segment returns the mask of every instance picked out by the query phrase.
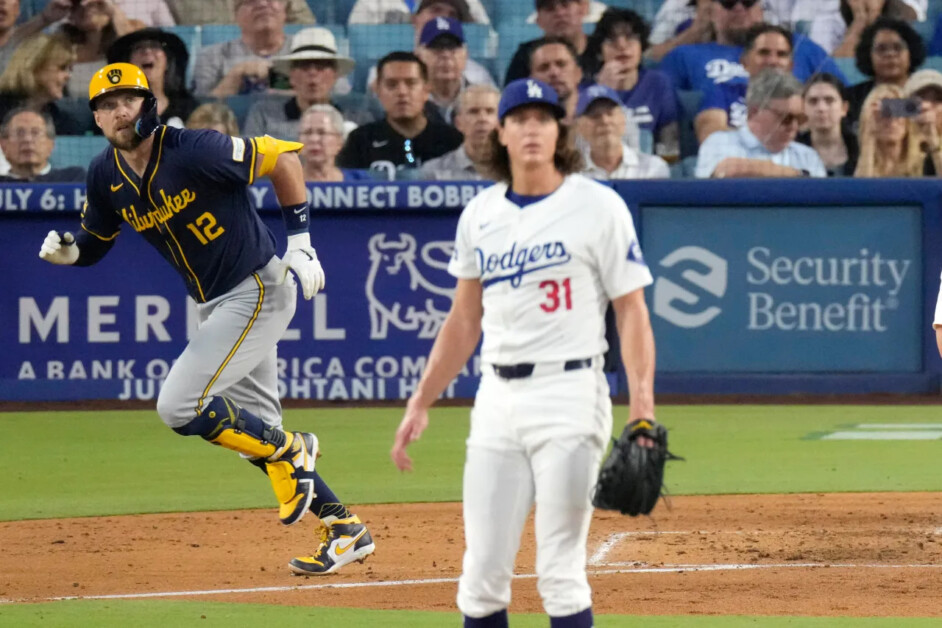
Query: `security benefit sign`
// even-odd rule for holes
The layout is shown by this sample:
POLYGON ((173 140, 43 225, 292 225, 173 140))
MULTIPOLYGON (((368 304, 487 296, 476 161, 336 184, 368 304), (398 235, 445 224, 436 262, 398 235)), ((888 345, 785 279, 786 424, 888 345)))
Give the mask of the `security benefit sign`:
POLYGON ((656 281, 648 295, 658 350, 658 369, 666 372, 913 372, 921 369, 921 230, 919 209, 908 207, 864 208, 649 208, 643 212, 643 249, 656 281))
MULTIPOLYGON (((197 328, 199 316, 176 273, 133 231, 125 228, 107 257, 88 269, 54 266, 38 259, 39 246, 49 229, 75 230, 78 215, 20 216, 4 220, 5 244, 0 250, 0 266, 18 271, 6 274, 0 301, 0 342, 6 357, 0 364, 0 400, 115 399, 155 399, 171 366, 197 328)), ((361 212, 313 213, 312 239, 326 272, 326 289, 309 302, 299 296, 295 316, 278 346, 278 387, 282 398, 341 400, 405 399, 413 392, 426 364, 426 357, 450 309, 456 282, 447 272, 459 212, 447 210, 399 213, 361 212)), ((451 397, 472 397, 476 389, 481 366, 475 355, 445 393, 451 397)), ((279 213, 265 213, 264 220, 276 235, 285 233, 279 213)), ((285 247, 282 234, 279 251, 285 247)))

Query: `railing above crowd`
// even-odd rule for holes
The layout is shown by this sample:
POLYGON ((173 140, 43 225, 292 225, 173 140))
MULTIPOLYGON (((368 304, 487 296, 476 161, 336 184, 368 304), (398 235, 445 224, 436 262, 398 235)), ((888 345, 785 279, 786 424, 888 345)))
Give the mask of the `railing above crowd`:
POLYGON ((130 62, 144 70, 163 124, 248 136, 270 135, 299 143, 307 181, 380 180, 487 180, 501 86, 516 78, 538 78, 557 90, 587 175, 600 179, 787 177, 921 177, 942 174, 942 2, 927 0, 463 0, 0 0, 0 182, 82 182, 90 160, 108 146, 88 106, 88 81, 105 63, 130 62))

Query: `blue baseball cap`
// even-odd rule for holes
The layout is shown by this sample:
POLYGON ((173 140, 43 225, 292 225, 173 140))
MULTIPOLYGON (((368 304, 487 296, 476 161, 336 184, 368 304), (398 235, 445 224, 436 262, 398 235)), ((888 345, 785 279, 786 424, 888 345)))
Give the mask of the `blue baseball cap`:
POLYGON ((581 90, 580 89, 575 116, 579 117, 585 114, 586 110, 594 103, 599 100, 608 100, 620 106, 624 104, 616 91, 607 86, 599 84, 594 84, 581 90))
POLYGON ((500 99, 498 107, 498 119, 502 121, 506 115, 516 108, 529 105, 543 105, 548 107, 552 110, 556 117, 560 119, 566 117, 566 112, 560 104, 557 92, 550 86, 542 81, 532 78, 516 79, 505 87, 500 99))
POLYGON ((423 28, 420 35, 420 45, 427 46, 432 43, 437 39, 441 37, 447 36, 452 38, 460 44, 465 44, 465 39, 461 22, 453 18, 441 17, 437 17, 428 21, 423 28))

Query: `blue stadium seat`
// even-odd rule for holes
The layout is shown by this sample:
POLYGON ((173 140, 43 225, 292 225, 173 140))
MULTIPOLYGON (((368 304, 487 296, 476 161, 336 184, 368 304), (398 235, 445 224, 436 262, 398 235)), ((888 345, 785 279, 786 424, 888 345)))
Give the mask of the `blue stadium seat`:
POLYGON ((491 20, 495 27, 499 27, 510 24, 520 24, 525 23, 526 19, 534 10, 534 3, 526 0, 496 0, 493 12, 490 15, 491 20))
POLYGON ((854 57, 834 57, 833 60, 837 66, 846 77, 848 85, 854 85, 871 79, 865 75, 857 69, 854 57))
POLYGON ((80 166, 87 169, 92 159, 109 146, 108 141, 102 136, 58 136, 56 140, 54 149, 50 159, 52 166, 56 168, 61 168, 73 166, 80 166))
POLYGON ((319 23, 326 24, 347 24, 350 13, 357 0, 307 0, 319 23))
POLYGON ((661 0, 606 0, 605 4, 615 7, 630 9, 641 15, 650 27, 661 4, 661 0))
POLYGON ((253 94, 241 94, 227 97, 225 103, 233 111, 236 116, 240 130, 244 127, 247 114, 251 106, 260 96, 253 94))
POLYGON ((703 97, 702 92, 689 90, 678 90, 678 97, 681 108, 680 112, 681 116, 679 123, 681 157, 695 156, 697 154, 699 145, 695 132, 693 123, 703 97))
POLYGON ((378 59, 395 50, 412 51, 414 42, 414 30, 411 24, 383 24, 379 25, 349 25, 347 30, 350 48, 359 65, 362 59, 378 59))
POLYGON ((241 38, 241 32, 238 26, 234 24, 210 24, 201 26, 201 37, 200 44, 204 47, 227 41, 241 38))
POLYGON ((189 53, 189 58, 185 76, 187 85, 192 84, 193 76, 193 69, 195 65, 195 61, 201 45, 201 27, 196 25, 176 25, 178 26, 167 27, 164 29, 175 34, 184 42, 189 53))
POLYGON ((509 23, 503 22, 498 27, 498 41, 497 64, 499 74, 497 78, 502 81, 511 60, 520 43, 542 37, 544 31, 534 24, 527 24, 523 22, 509 23))
POLYGON ((917 32, 926 44, 928 46, 932 39, 935 27, 935 22, 927 20, 922 22, 912 22, 911 25, 916 32, 917 32))
POLYGON ((937 71, 942 72, 942 56, 930 56, 920 68, 921 69, 932 69, 937 71))
POLYGON ((462 25, 470 57, 479 61, 482 59, 494 58, 497 56, 498 44, 496 32, 489 25, 483 24, 470 23, 462 25))
POLYGON ((677 179, 694 178, 697 161, 697 156, 689 156, 676 163, 670 165, 671 179, 677 179))
POLYGON ((91 130, 95 128, 94 117, 89 107, 87 98, 77 97, 71 97, 58 100, 56 105, 60 112, 69 118, 74 121, 76 128, 91 130))

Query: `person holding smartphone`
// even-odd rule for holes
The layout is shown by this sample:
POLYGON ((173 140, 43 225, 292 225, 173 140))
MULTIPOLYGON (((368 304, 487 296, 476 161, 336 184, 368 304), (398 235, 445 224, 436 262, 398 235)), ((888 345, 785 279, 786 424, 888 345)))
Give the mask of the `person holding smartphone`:
POLYGON ((934 176, 941 171, 938 150, 934 158, 923 151, 924 134, 920 131, 915 121, 920 111, 918 104, 904 98, 903 88, 885 84, 874 87, 863 103, 859 129, 860 147, 860 156, 854 177, 911 177, 934 176))

